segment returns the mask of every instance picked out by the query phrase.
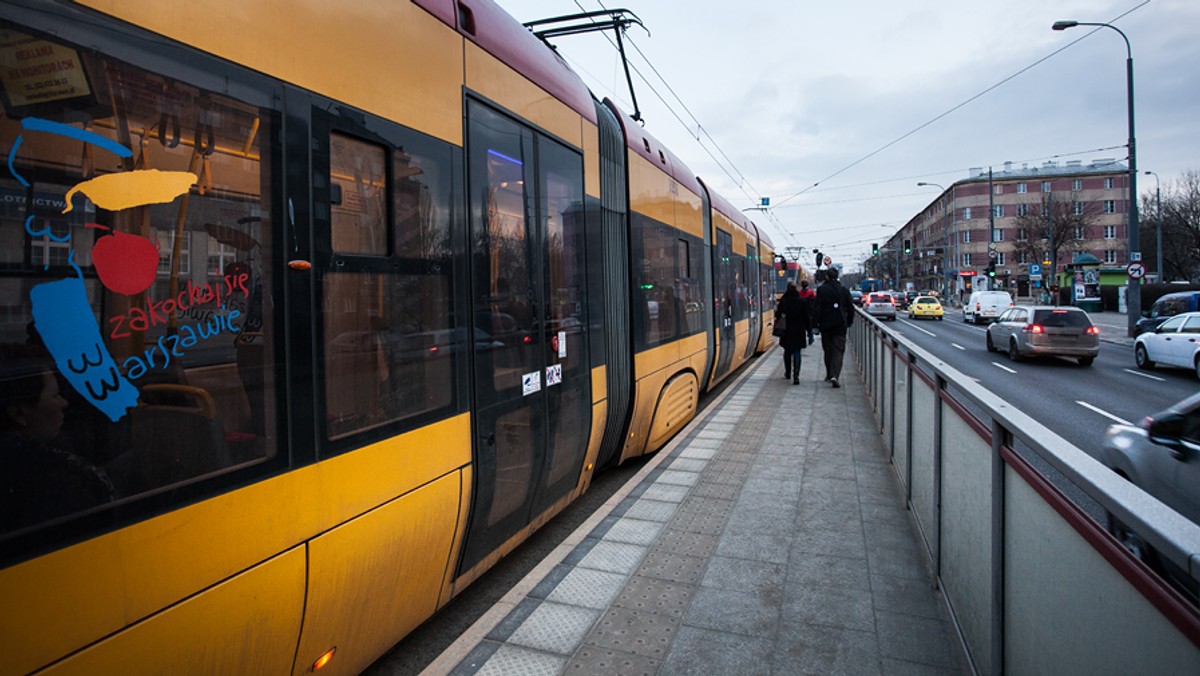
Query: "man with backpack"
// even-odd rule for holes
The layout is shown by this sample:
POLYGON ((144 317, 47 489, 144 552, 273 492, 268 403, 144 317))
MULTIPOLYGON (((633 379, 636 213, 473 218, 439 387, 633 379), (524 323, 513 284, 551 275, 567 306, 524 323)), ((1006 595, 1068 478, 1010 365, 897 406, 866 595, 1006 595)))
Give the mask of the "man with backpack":
POLYGON ((826 272, 826 281, 816 290, 817 322, 821 336, 826 373, 825 380, 831 383, 834 388, 840 387, 839 380, 843 362, 848 328, 853 322, 854 315, 852 298, 848 290, 838 282, 839 272, 836 268, 829 268, 826 272))

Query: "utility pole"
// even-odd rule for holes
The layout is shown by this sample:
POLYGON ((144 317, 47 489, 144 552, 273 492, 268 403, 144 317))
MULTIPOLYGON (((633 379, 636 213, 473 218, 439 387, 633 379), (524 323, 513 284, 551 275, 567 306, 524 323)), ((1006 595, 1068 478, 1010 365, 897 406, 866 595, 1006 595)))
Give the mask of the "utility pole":
MULTIPOLYGON (((1048 196, 1049 218, 1050 275, 1052 281, 1052 285, 1057 288, 1058 282, 1056 273, 1057 249, 1055 242, 1055 214, 1053 204, 1053 191, 1048 196)), ((1059 294, 1056 290, 1052 292, 1053 300, 1052 304, 1058 307, 1059 299, 1059 294)))
MULTIPOLYGON (((998 261, 998 256, 996 252, 995 237, 995 216, 994 193, 992 168, 989 166, 988 175, 989 209, 989 222, 987 252, 988 252, 988 261, 990 268, 994 270, 994 266, 998 261)), ((988 290, 994 290, 996 278, 988 276, 988 290)))

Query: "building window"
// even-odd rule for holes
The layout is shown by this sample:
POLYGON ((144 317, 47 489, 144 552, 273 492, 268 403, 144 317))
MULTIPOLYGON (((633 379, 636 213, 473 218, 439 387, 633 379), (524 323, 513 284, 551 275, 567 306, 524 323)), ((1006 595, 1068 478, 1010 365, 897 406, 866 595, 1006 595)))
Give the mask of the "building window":
POLYGON ((1002 266, 1006 264, 1006 253, 1001 251, 1002 252, 997 252, 997 256, 996 261, 998 266, 1002 266))
POLYGON ((992 210, 994 218, 1002 218, 1004 215, 1004 205, 994 205, 992 210))
POLYGON ((1072 182, 1072 190, 1077 191, 1082 189, 1082 181, 1079 179, 1074 179, 1072 182))
POLYGON ((1026 251, 1017 251, 1017 258, 1018 264, 1029 264, 1029 253, 1026 251))
POLYGON ((971 220, 971 207, 965 207, 963 211, 963 220, 971 220))
POLYGON ((1041 207, 1041 218, 1050 218, 1050 207, 1048 203, 1043 203, 1041 207))
POLYGON ((971 253, 963 253, 962 256, 962 264, 961 262, 962 267, 968 267, 972 265, 971 258, 971 253))
POLYGON ((1084 212, 1083 203, 1079 201, 1073 202, 1072 211, 1073 215, 1081 216, 1084 212))
POLYGON ((1004 228, 997 228, 993 230, 992 242, 1000 242, 1004 241, 1004 228))
POLYGON ((1041 189, 1043 193, 1051 193, 1051 181, 1045 181, 1041 183, 1041 189))
POLYGON ((1116 213, 1115 200, 1106 200, 1104 203, 1104 213, 1108 214, 1112 214, 1116 213))
POLYGON ((1027 193, 1027 184, 1023 182, 1017 183, 1017 193, 1022 194, 1027 193))
POLYGON ((1114 179, 1110 177, 1104 179, 1104 189, 1114 189, 1114 179))
POLYGON ((1104 263, 1109 264, 1117 264, 1117 254, 1115 250, 1105 250, 1104 259, 1104 263))
POLYGON ((970 243, 971 239, 971 230, 964 230, 962 233, 962 243, 970 243))
MULTIPOLYGON (((155 234, 159 244, 159 258, 158 275, 168 275, 172 273, 171 266, 176 230, 156 229, 155 234)), ((189 275, 191 271, 190 266, 190 244, 188 235, 185 231, 181 238, 180 261, 178 275, 189 275)))
POLYGON ((1074 239, 1079 240, 1083 240, 1085 237, 1085 230, 1083 226, 1074 226, 1073 231, 1074 239))
POLYGON ((1027 204, 1017 204, 1016 207, 1016 215, 1019 217, 1025 217, 1028 213, 1027 204))
POLYGON ((227 266, 235 262, 237 258, 237 251, 233 245, 216 242, 214 237, 213 241, 210 245, 208 256, 207 271, 209 276, 222 276, 227 266))
POLYGON ((1105 239, 1115 239, 1116 235, 1116 225, 1105 225, 1104 228, 1104 235, 1105 239))
POLYGON ((70 238, 71 231, 70 224, 56 220, 49 223, 50 234, 36 237, 31 239, 31 262, 33 266, 45 268, 50 266, 61 267, 70 265, 70 256, 72 249, 70 238))
POLYGON ((1026 241, 1028 238, 1027 228, 1019 228, 1018 230, 1017 237, 1018 241, 1026 241))
POLYGON ((994 194, 997 195, 1002 195, 1003 193, 1003 184, 999 184, 994 186, 994 194))

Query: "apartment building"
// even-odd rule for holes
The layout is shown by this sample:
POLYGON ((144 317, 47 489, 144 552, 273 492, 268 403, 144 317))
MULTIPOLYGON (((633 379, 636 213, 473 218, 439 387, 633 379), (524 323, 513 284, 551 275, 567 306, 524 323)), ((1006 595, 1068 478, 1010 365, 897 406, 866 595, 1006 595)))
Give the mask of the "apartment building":
MULTIPOLYGON (((1121 268, 1128 263, 1128 166, 1108 158, 1090 161, 1047 162, 1039 166, 1004 164, 1003 168, 971 169, 969 177, 945 187, 943 193, 907 222, 890 240, 884 251, 902 252, 904 240, 910 241, 912 253, 899 259, 901 282, 959 297, 978 285, 977 279, 985 278, 993 249, 996 271, 993 285, 1021 297, 1037 294, 1040 284, 1030 277, 1030 264, 1042 265, 1042 285, 1050 282, 1052 269, 1061 276, 1076 257, 1088 252, 1101 262, 1101 270, 1121 268), (1041 224, 1052 222, 1063 229, 1055 237, 1059 242, 1057 257, 1052 258, 1041 224)), ((894 262, 875 261, 884 269, 893 269, 894 262)))

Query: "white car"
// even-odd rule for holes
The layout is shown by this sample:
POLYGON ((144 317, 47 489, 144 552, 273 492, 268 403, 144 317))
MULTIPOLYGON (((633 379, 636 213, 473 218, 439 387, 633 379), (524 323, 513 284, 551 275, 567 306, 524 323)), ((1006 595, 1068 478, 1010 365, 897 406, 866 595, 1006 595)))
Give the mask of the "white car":
POLYGON ((996 290, 973 291, 963 307, 963 321, 978 325, 981 321, 990 322, 995 321, 1003 312, 1013 306, 1013 299, 1009 293, 996 290))
POLYGON ((1187 312, 1170 318, 1151 331, 1140 334, 1136 337, 1134 347, 1136 364, 1143 369, 1150 369, 1158 365, 1171 366, 1193 370, 1200 379, 1200 312, 1187 312))

